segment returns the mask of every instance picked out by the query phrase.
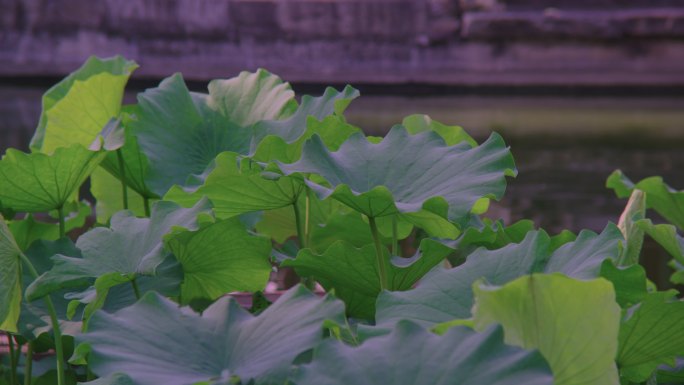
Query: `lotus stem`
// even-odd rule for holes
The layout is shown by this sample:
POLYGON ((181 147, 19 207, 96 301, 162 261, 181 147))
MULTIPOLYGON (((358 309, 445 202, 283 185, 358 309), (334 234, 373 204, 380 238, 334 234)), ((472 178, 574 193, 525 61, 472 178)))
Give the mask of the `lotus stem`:
POLYGON ((376 251, 376 259, 378 272, 378 276, 380 281, 380 285, 382 290, 387 290, 387 269, 383 251, 380 237, 376 222, 374 217, 368 217, 371 231, 374 240, 376 251))
POLYGON ((392 219, 392 255, 397 256, 399 256, 398 233, 398 220, 396 214, 392 219))
POLYGON ((59 232, 60 238, 62 238, 66 236, 66 232, 65 219, 63 206, 60 206, 58 209, 59 232))
MULTIPOLYGON (((56 356, 57 375, 58 379, 58 385, 66 385, 65 379, 64 350, 62 342, 62 335, 60 325, 54 305, 49 295, 46 295, 43 299, 46 305, 50 317, 53 330, 56 356)), ((38 279, 38 274, 30 260, 22 253, 20 253, 20 257, 26 266, 33 279, 38 279)), ((59 211, 61 212, 61 207, 59 211)))
POLYGON ((9 333, 5 336, 7 336, 9 349, 10 367, 10 385, 18 385, 17 376, 18 357, 16 353, 13 336, 9 333))
POLYGON ((136 298, 138 301, 141 297, 141 295, 138 284, 137 283, 136 278, 134 278, 130 281, 136 298))
POLYGON ((118 162, 120 173, 119 173, 122 189, 123 209, 126 210, 128 209, 128 200, 127 187, 125 173, 125 166, 122 152, 120 148, 116 150, 118 162))
MULTIPOLYGON (((297 197, 292 204, 294 212, 297 231, 298 241, 300 249, 304 249, 307 245, 306 240, 306 223, 309 218, 303 219, 300 212, 297 197)), ((310 290, 314 290, 315 286, 315 280, 311 277, 302 277, 302 283, 310 290)))
POLYGON ((26 362, 24 372, 24 385, 31 385, 32 379, 32 369, 33 357, 34 345, 33 341, 29 341, 27 347, 26 362))
POLYGON ((143 199, 145 216, 148 217, 152 216, 151 215, 149 199, 148 197, 144 197, 143 199))

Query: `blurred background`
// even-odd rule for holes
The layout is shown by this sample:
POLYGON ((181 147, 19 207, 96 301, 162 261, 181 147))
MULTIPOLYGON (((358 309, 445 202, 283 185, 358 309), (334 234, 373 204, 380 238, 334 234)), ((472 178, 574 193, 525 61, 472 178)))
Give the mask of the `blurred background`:
MULTIPOLYGON (((61 78, 81 65, 89 55, 108 56, 120 54, 141 64, 129 84, 126 100, 133 103, 135 94, 175 72, 182 72, 193 90, 205 91, 208 79, 234 77, 239 71, 265 68, 291 82, 296 92, 320 94, 327 85, 353 84, 363 95, 348 108, 347 119, 370 134, 381 135, 408 114, 425 113, 444 123, 461 125, 480 141, 498 130, 511 146, 520 174, 510 182, 505 199, 493 207, 493 214, 511 222, 528 217, 549 231, 592 229, 599 232, 610 221, 616 222, 625 203, 604 187, 608 174, 619 168, 634 180, 658 174, 677 190, 684 187, 684 0, 125 0, 0 0, 0 153, 10 146, 26 150, 41 111, 40 95, 61 78)), ((655 258, 651 273, 657 281, 667 282, 666 259, 653 245, 645 245, 655 258)))

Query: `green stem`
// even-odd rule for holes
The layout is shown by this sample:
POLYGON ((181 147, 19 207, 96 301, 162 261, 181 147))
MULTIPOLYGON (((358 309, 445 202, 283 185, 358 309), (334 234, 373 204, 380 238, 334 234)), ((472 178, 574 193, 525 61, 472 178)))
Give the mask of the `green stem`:
POLYGON ((143 201, 144 205, 144 209, 145 215, 146 217, 150 217, 151 213, 150 208, 149 198, 148 197, 144 197, 143 201))
POLYGON ((120 173, 120 178, 122 189, 123 209, 128 210, 128 200, 127 187, 125 173, 125 167, 122 152, 120 148, 116 151, 120 173))
POLYGON ((139 300, 141 296, 139 288, 135 277, 134 279, 130 281, 132 285, 133 289, 135 295, 137 300, 139 300))
MULTIPOLYGON (((297 201, 297 198, 292 204, 294 210, 297 232, 298 240, 300 249, 304 249, 306 246, 305 226, 305 222, 302 218, 297 201)), ((308 289, 313 290, 315 287, 315 280, 311 277, 305 277, 307 278, 302 278, 302 282, 308 289)))
POLYGON ((17 380, 17 376, 18 356, 16 355, 14 341, 12 334, 7 334, 8 344, 9 348, 10 368, 10 385, 19 385, 17 380))
POLYGON ((24 385, 31 385, 32 379, 32 373, 33 355, 34 345, 33 341, 29 341, 27 348, 26 360, 24 372, 24 385))
MULTIPOLYGON (((58 381, 58 385, 66 385, 65 379, 64 352, 62 342, 62 335, 60 325, 54 305, 49 295, 46 295, 43 299, 46 305, 50 317, 54 335, 58 381)), ((21 259, 27 267, 29 272, 34 280, 38 278, 38 274, 30 260, 22 253, 19 254, 21 259)))
POLYGON ((62 238, 66 236, 66 232, 65 219, 64 213, 63 206, 59 206, 58 210, 59 230, 60 238, 62 238))
POLYGON ((374 240, 376 251, 376 259, 378 271, 378 275, 380 282, 381 289, 383 290, 387 289, 387 270, 386 263, 382 249, 381 239, 379 233, 376 222, 374 217, 368 217, 371 231, 374 240))
POLYGON ((310 211, 311 213, 310 206, 311 202, 310 201, 310 192, 311 190, 307 188, 306 192, 305 201, 305 217, 304 234, 304 238, 307 246, 310 242, 310 211))
POLYGON ((395 256, 399 256, 398 232, 398 223, 397 216, 392 217, 392 255, 395 256))

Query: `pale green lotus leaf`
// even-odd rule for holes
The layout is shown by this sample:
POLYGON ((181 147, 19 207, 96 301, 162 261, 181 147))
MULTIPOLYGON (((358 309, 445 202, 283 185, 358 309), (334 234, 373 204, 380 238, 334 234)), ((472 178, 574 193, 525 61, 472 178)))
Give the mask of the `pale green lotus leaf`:
POLYGON ((297 103, 289 83, 283 81, 277 76, 263 69, 260 69, 253 73, 244 71, 237 76, 229 79, 215 79, 208 84, 209 98, 207 102, 210 108, 218 111, 231 121, 241 126, 246 127, 264 120, 275 120, 287 118, 297 109, 297 103))
POLYGON ((538 349, 548 362, 554 375, 554 385, 620 385, 617 368, 614 359, 618 350, 618 334, 620 327, 621 310, 616 302, 612 284, 603 278, 579 281, 557 273, 548 275, 536 274, 521 277, 501 287, 487 285, 480 282, 474 285, 475 302, 473 316, 476 330, 484 330, 492 324, 501 324, 504 329, 506 343, 529 349, 538 349))
POLYGON ((38 127, 31 141, 31 148, 46 153, 51 153, 59 147, 67 147, 77 143, 87 148, 112 118, 117 118, 119 114, 125 86, 131 74, 138 66, 135 62, 127 60, 120 56, 104 59, 91 56, 82 66, 46 92, 42 99, 42 111, 38 127))

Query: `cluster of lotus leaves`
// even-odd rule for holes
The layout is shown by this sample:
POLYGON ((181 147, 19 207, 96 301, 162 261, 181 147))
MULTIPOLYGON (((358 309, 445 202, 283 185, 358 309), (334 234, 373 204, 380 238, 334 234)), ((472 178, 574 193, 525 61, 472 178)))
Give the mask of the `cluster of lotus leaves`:
POLYGON ((121 105, 126 83, 138 64, 121 58, 92 58, 44 95, 40 122, 27 153, 10 149, 0 161, 0 208, 8 220, 0 220, 0 328, 34 341, 52 330, 41 298, 52 297, 65 335, 75 338, 74 365, 84 365, 99 378, 84 384, 104 385, 273 384, 500 384, 615 385, 648 380, 654 374, 675 379, 677 370, 660 367, 684 356, 684 305, 673 293, 649 290, 643 268, 638 265, 638 236, 647 233, 664 244, 680 266, 684 265, 683 243, 676 230, 684 225, 682 196, 657 179, 634 184, 618 173, 608 183, 625 198, 635 190, 647 191, 641 206, 635 201, 620 227, 610 224, 599 234, 589 231, 550 235, 525 220, 509 226, 480 217, 491 201, 503 198, 507 178, 517 174, 511 151, 496 132, 480 144, 459 127, 442 124, 422 115, 411 115, 381 138, 369 136, 345 120, 344 111, 360 93, 352 87, 326 89, 322 95, 296 97, 290 85, 264 69, 210 82, 206 93, 190 91, 179 73, 138 95, 136 104, 121 105), (297 284, 269 306, 248 311, 227 293, 264 291, 274 269, 287 267, 316 280, 328 293, 320 296, 297 284), (64 217, 66 231, 82 226, 91 213, 90 205, 79 201, 79 189, 89 178, 97 223, 74 241, 59 235, 59 225, 39 213, 64 217), (652 207, 675 225, 656 225, 639 214, 652 207), (403 255, 392 243, 416 238, 415 253, 403 255), (33 263, 37 278, 21 265, 24 260, 33 263), (379 273, 380 260, 387 266, 385 283, 379 273), (444 262, 462 256, 454 268, 444 262))

